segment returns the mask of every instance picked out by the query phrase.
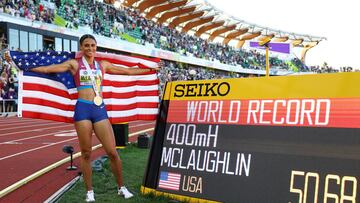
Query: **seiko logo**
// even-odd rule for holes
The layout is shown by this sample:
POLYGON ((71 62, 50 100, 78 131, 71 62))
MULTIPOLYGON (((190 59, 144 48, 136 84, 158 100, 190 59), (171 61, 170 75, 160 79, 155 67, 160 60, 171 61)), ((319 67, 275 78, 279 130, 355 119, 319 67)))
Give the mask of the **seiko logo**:
POLYGON ((219 83, 216 82, 212 83, 208 82, 210 83, 190 84, 179 84, 175 86, 174 98, 175 97, 197 97, 218 96, 224 96, 228 94, 230 90, 230 87, 229 83, 225 82, 219 83))

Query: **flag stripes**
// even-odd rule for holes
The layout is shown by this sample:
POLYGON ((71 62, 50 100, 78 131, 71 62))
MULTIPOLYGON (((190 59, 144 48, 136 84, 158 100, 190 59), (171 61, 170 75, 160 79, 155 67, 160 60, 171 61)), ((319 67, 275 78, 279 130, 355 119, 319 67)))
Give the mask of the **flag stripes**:
MULTIPOLYGON (((37 118, 66 122, 73 122, 74 108, 78 98, 77 90, 73 81, 73 77, 70 72, 51 74, 44 74, 28 71, 35 67, 53 64, 60 63, 73 57, 81 57, 81 53, 70 54, 67 52, 11 52, 11 55, 16 65, 22 70, 19 76, 19 103, 20 115, 24 117, 37 118)), ((155 71, 151 71, 144 74, 138 75, 122 75, 104 74, 102 92, 103 99, 107 109, 110 122, 115 123, 136 120, 155 120, 158 113, 159 95, 158 87, 159 81, 155 71)), ((152 59, 103 53, 97 53, 96 58, 97 61, 106 60, 112 63, 130 67, 135 66, 142 68, 150 68, 158 66, 159 59, 152 59)))

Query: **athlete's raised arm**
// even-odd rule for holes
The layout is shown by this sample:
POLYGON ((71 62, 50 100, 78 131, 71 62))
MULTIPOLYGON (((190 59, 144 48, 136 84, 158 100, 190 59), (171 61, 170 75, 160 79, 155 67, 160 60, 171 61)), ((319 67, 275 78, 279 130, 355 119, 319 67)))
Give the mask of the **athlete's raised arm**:
POLYGON ((42 66, 34 68, 31 69, 31 71, 42 73, 47 73, 45 74, 52 73, 56 73, 65 72, 70 70, 73 75, 74 75, 78 67, 77 61, 73 59, 71 59, 69 60, 64 62, 60 64, 55 64, 46 66, 42 66))
MULTIPOLYGON (((54 64, 46 66, 40 66, 35 68, 31 68, 30 71, 32 71, 42 73, 47 73, 45 74, 52 73, 56 73, 65 72, 69 70, 70 70, 73 75, 74 75, 78 67, 77 61, 73 59, 71 59, 59 64, 54 64)), ((9 52, 8 51, 4 53, 5 60, 9 63, 13 63, 9 52)))
POLYGON ((127 75, 136 75, 149 72, 153 70, 159 70, 160 68, 160 63, 158 67, 150 68, 127 68, 124 66, 119 65, 121 66, 116 65, 116 66, 111 63, 107 61, 101 61, 101 64, 104 69, 105 72, 114 74, 127 75))

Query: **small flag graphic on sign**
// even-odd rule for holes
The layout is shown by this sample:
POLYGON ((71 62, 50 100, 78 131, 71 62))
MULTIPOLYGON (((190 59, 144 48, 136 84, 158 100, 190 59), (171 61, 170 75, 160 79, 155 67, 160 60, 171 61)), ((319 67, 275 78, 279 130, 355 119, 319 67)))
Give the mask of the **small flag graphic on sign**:
POLYGON ((179 190, 180 184, 181 174, 173 173, 169 172, 161 171, 160 176, 160 178, 158 186, 160 188, 171 190, 179 190))

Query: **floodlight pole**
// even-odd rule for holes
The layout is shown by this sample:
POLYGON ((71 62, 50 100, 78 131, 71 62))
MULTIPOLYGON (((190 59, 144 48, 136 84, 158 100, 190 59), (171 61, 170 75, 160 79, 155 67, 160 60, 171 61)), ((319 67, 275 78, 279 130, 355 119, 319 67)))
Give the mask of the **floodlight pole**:
POLYGON ((259 46, 264 46, 266 51, 266 77, 269 77, 269 71, 270 67, 269 60, 269 42, 271 41, 271 37, 266 37, 260 41, 259 40, 259 44, 258 42, 259 46))
POLYGON ((266 52, 266 77, 269 77, 269 68, 270 70, 269 63, 269 46, 267 42, 264 46, 265 46, 266 52))

